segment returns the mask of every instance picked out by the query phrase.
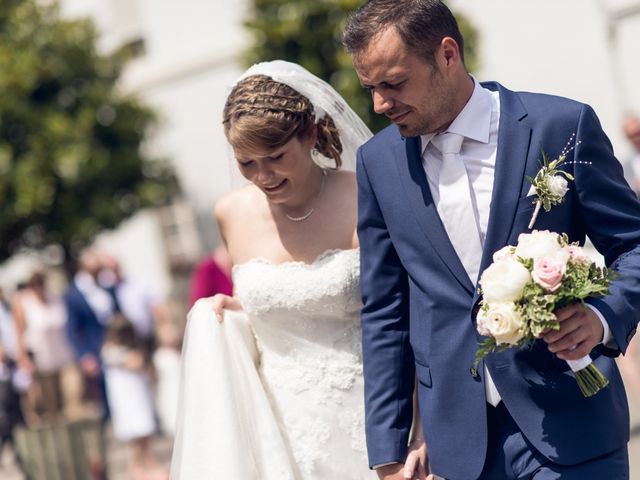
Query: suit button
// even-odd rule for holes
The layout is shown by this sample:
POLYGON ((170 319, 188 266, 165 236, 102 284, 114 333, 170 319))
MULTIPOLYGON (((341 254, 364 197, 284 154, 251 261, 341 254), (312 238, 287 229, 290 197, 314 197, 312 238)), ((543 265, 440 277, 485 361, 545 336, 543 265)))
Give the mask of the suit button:
POLYGON ((478 378, 479 376, 478 371, 476 367, 471 367, 470 370, 471 376, 474 378, 478 378))

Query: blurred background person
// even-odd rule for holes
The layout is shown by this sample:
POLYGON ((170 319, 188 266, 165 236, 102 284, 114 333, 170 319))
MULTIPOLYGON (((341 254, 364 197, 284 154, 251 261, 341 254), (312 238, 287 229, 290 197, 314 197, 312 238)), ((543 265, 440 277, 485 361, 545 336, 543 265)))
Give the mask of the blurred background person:
POLYGON ((212 296, 219 293, 231 296, 233 289, 231 277, 231 271, 232 267, 231 260, 225 247, 222 243, 209 255, 201 260, 195 267, 191 276, 189 291, 189 306, 193 306, 196 300, 212 296))
POLYGON ((161 432, 168 436, 175 436, 180 384, 181 354, 181 336, 177 328, 170 324, 165 324, 158 327, 157 334, 157 346, 153 354, 152 361, 156 376, 156 406, 161 432))
POLYGON ((631 185, 638 195, 640 192, 640 116, 634 115, 628 115, 623 122, 623 130, 627 140, 631 143, 633 150, 626 163, 626 166, 632 177, 631 185))
POLYGON ((104 367, 107 396, 110 406, 111 420, 115 438, 120 441, 129 443, 131 447, 130 474, 132 479, 143 479, 147 480, 168 478, 168 473, 162 471, 151 449, 151 439, 156 430, 152 389, 149 375, 146 348, 131 322, 119 312, 108 327, 102 351, 102 359, 104 367))
POLYGON ((11 312, 11 307, 10 303, 6 297, 3 289, 0 286, 0 346, 3 347, 5 358, 9 360, 15 361, 17 350, 17 344, 15 326, 15 322, 11 312))
POLYGON ((26 287, 13 296, 13 313, 16 328, 17 360, 20 368, 32 374, 33 382, 27 393, 28 420, 38 424, 44 419, 51 421, 59 419, 64 409, 63 399, 62 368, 72 361, 71 351, 65 332, 67 316, 63 300, 47 291, 45 275, 42 271, 36 271, 29 277, 26 287))
MULTIPOLYGON (((625 163, 625 170, 629 178, 629 182, 636 193, 640 195, 640 117, 636 115, 627 115, 623 122, 623 129, 625 136, 632 146, 632 152, 625 163)), ((640 348, 638 345, 638 340, 634 339, 630 343, 624 356, 620 356, 617 361, 623 375, 629 398, 636 406, 640 406, 640 348)))
POLYGON ((112 296, 116 311, 122 314, 131 324, 145 356, 145 366, 149 369, 151 386, 155 391, 156 413, 160 422, 161 431, 169 436, 174 434, 179 386, 180 342, 181 336, 171 317, 167 304, 161 296, 151 287, 149 282, 138 276, 124 275, 119 260, 108 252, 101 252, 101 270, 98 277, 100 283, 112 296))
POLYGON ((78 362, 84 381, 84 396, 85 400, 94 404, 103 420, 108 418, 109 412, 104 383, 104 377, 100 359, 100 354, 106 327, 112 321, 115 309, 111 295, 97 283, 97 276, 101 269, 100 257, 95 250, 87 249, 79 255, 77 270, 64 296, 65 303, 67 310, 67 332, 75 357, 78 362))
POLYGON ((0 287, 0 461, 6 444, 11 446, 19 468, 20 462, 16 450, 13 435, 13 429, 24 422, 20 404, 20 398, 12 380, 15 373, 15 353, 17 349, 14 322, 10 309, 10 305, 4 295, 4 291, 0 287))
POLYGON ((171 318, 167 304, 145 279, 126 275, 123 274, 119 260, 108 252, 100 252, 100 271, 98 275, 99 284, 108 291, 112 297, 115 311, 120 312, 130 321, 138 336, 144 344, 146 355, 150 357, 155 347, 155 340, 157 325, 171 324, 171 318))

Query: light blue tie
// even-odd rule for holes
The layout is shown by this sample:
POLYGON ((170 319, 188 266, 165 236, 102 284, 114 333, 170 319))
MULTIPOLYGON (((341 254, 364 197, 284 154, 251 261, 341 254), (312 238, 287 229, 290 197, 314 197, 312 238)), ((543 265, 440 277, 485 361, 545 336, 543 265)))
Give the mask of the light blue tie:
MULTIPOLYGON (((460 152, 464 137, 454 133, 447 132, 433 137, 431 142, 442 153, 442 166, 438 183, 439 197, 437 204, 437 210, 450 240, 473 285, 477 282, 483 250, 479 227, 475 213, 473 193, 464 163, 461 157, 460 152)), ((484 369, 486 401, 496 407, 501 398, 485 364, 484 369)))
POLYGON ((454 133, 448 132, 434 136, 430 142, 442 153, 442 166, 439 179, 439 198, 437 204, 437 209, 443 224, 451 242, 473 285, 477 282, 482 254, 482 247, 478 225, 474 210, 473 194, 464 163, 460 155, 460 151, 464 137, 454 133))

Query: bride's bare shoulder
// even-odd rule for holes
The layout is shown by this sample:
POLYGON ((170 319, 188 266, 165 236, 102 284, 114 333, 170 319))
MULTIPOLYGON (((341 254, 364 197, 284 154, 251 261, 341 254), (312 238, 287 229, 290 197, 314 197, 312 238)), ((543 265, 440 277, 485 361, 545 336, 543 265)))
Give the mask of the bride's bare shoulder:
POLYGON ((233 190, 225 194, 216 201, 215 208, 215 214, 216 218, 219 223, 225 223, 233 218, 244 217, 248 214, 255 211, 257 206, 264 200, 259 189, 251 184, 233 190))
POLYGON ((355 172, 349 171, 342 171, 340 170, 332 172, 332 175, 336 178, 335 182, 340 193, 341 192, 348 197, 346 198, 351 198, 355 201, 357 193, 357 184, 355 172))

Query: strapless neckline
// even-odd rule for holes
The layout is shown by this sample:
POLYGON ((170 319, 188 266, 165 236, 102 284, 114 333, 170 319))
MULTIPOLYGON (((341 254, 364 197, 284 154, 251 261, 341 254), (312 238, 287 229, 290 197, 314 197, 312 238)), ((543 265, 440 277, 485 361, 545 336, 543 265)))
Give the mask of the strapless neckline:
POLYGON ((325 263, 337 255, 358 255, 361 249, 357 248, 347 249, 337 248, 332 249, 328 249, 319 254, 313 261, 307 262, 300 260, 290 260, 281 262, 277 262, 261 257, 255 257, 250 259, 245 262, 234 265, 231 272, 233 273, 245 266, 256 263, 277 267, 289 267, 293 266, 298 267, 314 268, 325 263))

